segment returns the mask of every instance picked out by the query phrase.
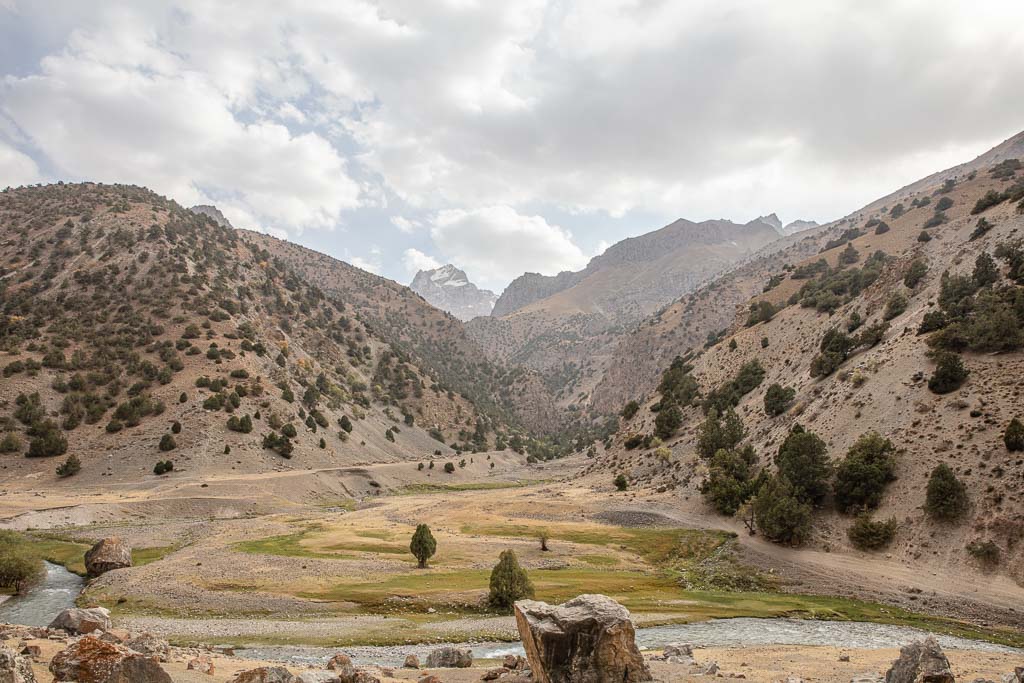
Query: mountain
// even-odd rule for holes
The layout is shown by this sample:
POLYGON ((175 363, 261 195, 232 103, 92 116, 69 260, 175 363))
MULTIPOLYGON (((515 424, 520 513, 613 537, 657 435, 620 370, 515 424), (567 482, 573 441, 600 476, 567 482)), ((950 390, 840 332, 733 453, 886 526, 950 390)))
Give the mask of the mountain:
MULTIPOLYGON (((1019 382, 1024 373, 1024 176, 1024 134, 967 163, 927 177, 815 231, 788 236, 772 253, 758 256, 702 286, 633 329, 612 352, 605 374, 592 392, 591 409, 598 413, 623 412, 619 433, 588 467, 593 477, 610 483, 612 472, 623 473, 637 492, 666 491, 664 503, 684 517, 746 533, 740 520, 718 512, 736 506, 711 494, 726 491, 723 477, 772 476, 780 469, 782 446, 797 427, 818 437, 801 443, 818 443, 837 474, 824 470, 826 486, 808 509, 808 532, 794 542, 837 558, 885 557, 919 572, 946 571, 1019 592, 1024 576, 1024 464, 1008 426, 1023 417, 1019 382), (711 462, 699 453, 717 438, 710 415, 733 407, 741 427, 733 431, 746 450, 738 469, 729 470, 728 454, 711 462), (889 524, 875 539, 884 549, 872 551, 850 536, 860 509, 889 524), (885 448, 891 471, 876 479, 859 458, 885 448), (959 483, 940 490, 929 483, 941 464, 959 483), (842 509, 842 503, 873 484, 877 493, 842 509), (945 521, 929 510, 950 510, 945 521), (932 487, 936 503, 925 503, 932 487)), ((772 531, 755 518, 760 535, 772 539, 772 531)), ((731 489, 742 503, 744 484, 731 489)))
POLYGON ((478 316, 488 316, 493 310, 497 297, 492 291, 480 289, 469 280, 465 272, 449 264, 436 269, 419 271, 409 286, 415 292, 420 295, 430 304, 453 315, 460 320, 466 321, 478 316))
POLYGON ((410 306, 433 322, 449 320, 405 288, 332 261, 312 278, 313 259, 304 253, 305 272, 293 268, 286 243, 260 234, 231 229, 140 187, 86 183, 14 188, 0 194, 0 346, 3 350, 2 450, 31 457, 4 457, 7 476, 54 477, 54 459, 73 452, 83 462, 79 482, 135 480, 151 472, 158 461, 173 460, 175 467, 207 473, 317 468, 418 459, 431 452, 452 453, 447 443, 481 448, 506 431, 498 371, 479 351, 458 349, 458 338, 437 338, 439 363, 413 335, 402 336, 379 321, 392 315, 389 303, 410 306), (467 391, 456 391, 460 371, 479 385, 487 403, 478 409, 467 391), (359 295, 337 286, 348 278, 359 295))
POLYGON ((682 218, 656 231, 619 242, 591 260, 584 270, 550 276, 528 273, 514 280, 500 296, 490 317, 473 319, 466 324, 466 331, 494 361, 536 371, 560 405, 576 415, 574 406, 589 404, 589 394, 602 377, 615 347, 634 325, 721 272, 780 239, 779 225, 764 217, 742 225, 721 219, 696 223, 682 218))
POLYGON ((819 227, 818 223, 814 221, 802 220, 796 220, 787 224, 780 229, 781 234, 788 236, 796 233, 801 232, 819 227))

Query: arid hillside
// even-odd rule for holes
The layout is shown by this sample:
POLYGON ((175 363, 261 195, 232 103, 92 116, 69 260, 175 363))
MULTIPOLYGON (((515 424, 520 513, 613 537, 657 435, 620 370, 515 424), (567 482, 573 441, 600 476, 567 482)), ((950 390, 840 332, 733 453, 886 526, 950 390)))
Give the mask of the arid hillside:
POLYGON ((328 467, 419 458, 454 444, 479 448, 493 442, 501 426, 491 404, 483 412, 439 375, 453 367, 471 374, 491 372, 484 359, 466 359, 440 341, 436 353, 449 356, 449 366, 420 366, 400 342, 417 339, 423 327, 444 325, 449 319, 413 296, 428 319, 407 315, 408 306, 379 280, 349 267, 353 294, 332 290, 328 271, 316 280, 291 267, 283 247, 253 234, 234 230, 138 187, 85 184, 19 188, 0 193, 0 388, 0 442, 5 478, 26 476, 57 479, 55 468, 73 455, 82 471, 70 481, 133 481, 153 477, 156 463, 173 462, 174 471, 199 468, 206 472, 328 467), (367 301, 393 303, 370 311, 367 301))
MULTIPOLYGON (((595 477, 622 473, 630 486, 661 494, 693 518, 743 531, 748 524, 778 543, 861 557, 874 551, 920 571, 944 566, 986 582, 1024 581, 1024 427, 1013 421, 1024 419, 1024 171, 1011 152, 1024 152, 1020 135, 981 159, 906 188, 771 256, 749 263, 674 305, 642 327, 618 349, 610 371, 595 393, 606 410, 614 402, 625 418, 616 437, 589 468, 595 477)), ((830 563, 838 573, 842 559, 830 563)))

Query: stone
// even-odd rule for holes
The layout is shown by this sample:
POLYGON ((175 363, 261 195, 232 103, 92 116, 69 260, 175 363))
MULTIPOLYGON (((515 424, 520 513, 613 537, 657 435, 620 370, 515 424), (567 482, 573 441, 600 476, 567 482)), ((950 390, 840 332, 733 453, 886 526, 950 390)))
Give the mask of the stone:
POLYGON ((307 671, 299 674, 294 678, 295 683, 341 683, 341 679, 334 673, 329 671, 307 671))
POLYGON ((149 633, 142 634, 129 638, 122 643, 132 650, 140 653, 156 657, 161 662, 167 662, 170 650, 169 644, 167 640, 159 638, 149 633))
POLYGON ((886 674, 884 683, 955 683, 955 679, 950 669, 948 660, 933 636, 928 636, 925 640, 915 642, 901 648, 900 655, 886 674))
POLYGON ((840 655, 839 657, 839 661, 842 662, 849 662, 850 660, 850 656, 848 655, 840 655))
POLYGON ((486 671, 481 677, 481 681, 489 681, 498 680, 503 674, 509 673, 509 669, 502 667, 492 668, 486 671))
POLYGON ((668 657, 693 657, 693 650, 691 645, 679 643, 666 645, 663 650, 663 656, 668 657))
MULTIPOLYGON (((718 673, 720 668, 717 661, 712 661, 702 667, 701 674, 706 675, 712 676, 718 673)), ((787 679, 786 683, 795 683, 788 679, 787 679)))
POLYGON ((230 683, 295 683, 295 678, 286 668, 277 666, 269 666, 252 669, 239 672, 231 679, 230 683))
POLYGON ((92 608, 69 608, 62 611, 49 625, 49 629, 60 629, 75 634, 89 634, 95 631, 107 631, 111 625, 108 609, 100 607, 92 608))
POLYGON ((851 683, 884 683, 884 678, 876 673, 872 672, 868 672, 864 673, 858 674, 851 679, 851 683))
POLYGON ((41 656, 42 651, 39 645, 30 644, 26 644, 20 652, 20 654, 34 658, 41 656))
POLYGON ((115 569, 128 568, 132 566, 131 547, 119 537, 110 537, 101 540, 85 553, 85 566, 90 577, 94 577, 115 569))
POLYGON ((352 683, 381 683, 380 679, 370 672, 359 670, 356 673, 352 683))
POLYGON ((187 661, 186 669, 212 676, 215 674, 215 665, 213 659, 207 656, 199 656, 187 661))
POLYGON ((419 669, 420 667, 420 663, 418 657, 414 654, 410 654, 405 657, 403 665, 404 668, 419 669))
POLYGON ((426 666, 429 668, 467 668, 472 666, 473 659, 471 650, 451 647, 443 647, 434 650, 428 656, 426 666))
POLYGON ((160 666, 156 659, 133 651, 123 646, 106 642, 92 636, 85 636, 54 656, 48 668, 56 681, 75 681, 79 683, 172 683, 172 679, 160 666))
POLYGON ((418 679, 416 683, 444 683, 441 679, 436 676, 428 674, 418 679))
POLYGON ((339 672, 339 676, 344 680, 353 680, 356 674, 356 670, 349 656, 339 653, 331 658, 327 664, 327 669, 339 672))
POLYGON ((36 679, 32 670, 31 662, 28 657, 20 656, 8 647, 0 647, 0 683, 36 683, 36 679))
POLYGON ((504 656, 503 663, 504 668, 516 671, 520 671, 526 668, 526 659, 522 656, 509 654, 504 656))
POLYGON ((654 680, 635 643, 635 631, 627 609, 605 595, 584 594, 558 606, 528 599, 515 604, 516 621, 534 679, 538 683, 635 683, 654 680))

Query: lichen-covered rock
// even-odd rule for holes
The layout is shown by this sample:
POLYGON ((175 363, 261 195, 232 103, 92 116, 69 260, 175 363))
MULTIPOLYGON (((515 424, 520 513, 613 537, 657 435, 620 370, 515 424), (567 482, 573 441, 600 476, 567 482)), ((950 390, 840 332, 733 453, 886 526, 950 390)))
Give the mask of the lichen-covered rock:
POLYGON ((33 673, 31 663, 28 657, 20 656, 10 649, 5 647, 0 647, 0 683, 37 683, 33 673))
POLYGON ((635 643, 635 631, 628 612, 623 606, 604 595, 581 595, 561 605, 550 605, 543 602, 526 600, 515 603, 515 615, 520 636, 524 645, 534 681, 538 683, 635 683, 654 680, 635 643))
POLYGON ((95 577, 114 569, 127 568, 132 566, 131 547, 119 537, 110 537, 101 540, 85 553, 85 566, 90 577, 95 577))
POLYGON ((108 630, 111 625, 108 609, 100 607, 92 608, 69 608, 62 611, 49 625, 49 629, 61 629, 76 634, 88 634, 97 630, 104 631, 108 630))
POLYGON ((238 672, 232 680, 231 678, 231 683, 295 683, 295 677, 285 667, 271 666, 269 667, 262 667, 238 672))
POLYGON ((54 656, 49 668, 56 681, 74 681, 78 683, 172 683, 172 679, 160 666, 156 659, 133 651, 123 646, 105 642, 90 635, 82 638, 54 656))
POLYGON ((912 643, 902 648, 898 659, 894 661, 885 678, 885 683, 954 683, 955 679, 947 659, 934 637, 930 636, 924 640, 912 643))
POLYGON ((403 666, 404 668, 419 669, 420 667, 420 663, 418 657, 414 654, 408 654, 405 658, 403 666))
POLYGON ((471 650, 451 647, 443 647, 434 650, 428 656, 426 664, 427 668, 467 668, 472 666, 473 659, 471 650))

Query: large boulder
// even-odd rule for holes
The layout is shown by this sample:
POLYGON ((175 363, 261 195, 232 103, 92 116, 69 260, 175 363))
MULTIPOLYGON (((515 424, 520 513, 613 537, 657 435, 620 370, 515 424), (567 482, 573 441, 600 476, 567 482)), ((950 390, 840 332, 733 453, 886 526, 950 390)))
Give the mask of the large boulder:
POLYGON ((230 683, 294 683, 295 678, 285 667, 274 666, 262 667, 239 672, 232 678, 230 683))
POLYGON ((467 668, 472 666, 473 658, 471 650, 451 647, 443 647, 434 650, 429 653, 426 664, 426 668, 467 668))
POLYGON ((54 656, 49 667, 55 681, 74 681, 78 683, 172 683, 172 679, 160 666, 156 659, 135 652, 125 647, 103 641, 90 635, 82 638, 54 656))
POLYGON ((114 569, 132 567, 131 547, 119 537, 109 537, 97 542, 90 550, 85 553, 85 566, 90 577, 95 577, 114 569))
POLYGON ((900 655, 886 674, 885 683, 954 683, 955 679, 950 667, 948 660, 933 636, 928 636, 925 640, 915 642, 901 648, 900 655))
POLYGON ((20 656, 10 649, 6 647, 0 647, 0 683, 36 683, 36 679, 33 674, 31 662, 28 657, 20 656))
POLYGON ((516 621, 534 680, 538 683, 635 683, 654 680, 635 643, 635 632, 628 610, 607 596, 589 594, 579 596, 561 605, 551 605, 538 601, 526 600, 515 603, 516 621))
POLYGON ((107 608, 95 607, 93 608, 69 608, 62 611, 49 625, 49 629, 61 629, 74 634, 88 634, 97 630, 106 631, 112 626, 107 608))

